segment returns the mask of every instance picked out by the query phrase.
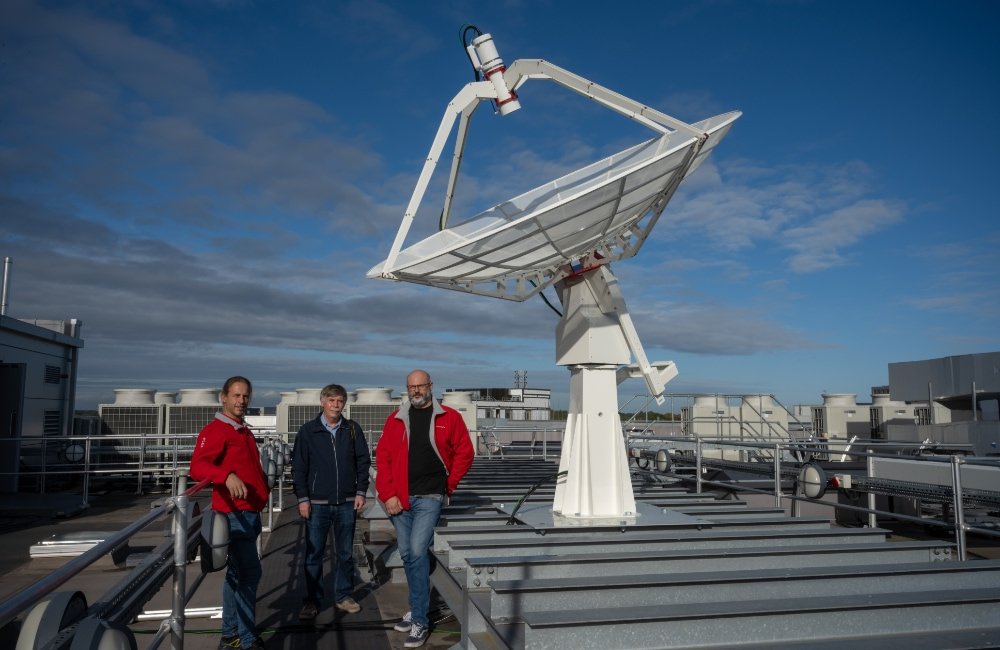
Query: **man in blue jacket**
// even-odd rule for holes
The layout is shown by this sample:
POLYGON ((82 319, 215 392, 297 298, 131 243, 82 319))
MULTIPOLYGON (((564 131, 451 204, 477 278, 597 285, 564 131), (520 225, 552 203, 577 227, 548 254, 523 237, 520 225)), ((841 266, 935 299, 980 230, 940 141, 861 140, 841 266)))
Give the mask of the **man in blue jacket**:
POLYGON ((341 385, 329 384, 320 393, 322 412, 299 429, 293 451, 293 481, 300 516, 307 522, 307 540, 304 564, 306 594, 300 616, 301 620, 315 620, 323 597, 323 560, 331 524, 334 530, 335 544, 334 581, 334 601, 338 609, 348 613, 356 613, 362 608, 352 597, 354 578, 353 542, 356 512, 364 506, 369 483, 370 453, 362 430, 358 423, 341 416, 347 400, 347 392, 341 385))

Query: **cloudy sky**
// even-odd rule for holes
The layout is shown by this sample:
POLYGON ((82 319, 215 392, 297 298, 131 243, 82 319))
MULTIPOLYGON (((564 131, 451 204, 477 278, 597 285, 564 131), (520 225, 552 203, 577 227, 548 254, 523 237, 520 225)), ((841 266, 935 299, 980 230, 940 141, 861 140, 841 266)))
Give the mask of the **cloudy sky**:
MULTIPOLYGON (((520 303, 364 278, 385 257, 448 101, 473 77, 459 34, 468 22, 493 35, 503 59, 542 58, 688 122, 736 109, 745 113, 707 163, 682 185, 638 257, 614 265, 649 358, 675 360, 681 373, 667 388, 674 393, 772 393, 786 405, 819 402, 822 391, 855 393, 865 402, 873 385, 888 383, 887 363, 1000 350, 1000 222, 997 218, 1000 82, 1000 4, 994 2, 713 0, 702 2, 431 2, 224 0, 45 2, 5 0, 0 4, 0 254, 13 258, 8 315, 25 320, 78 318, 84 321, 78 407, 112 401, 114 387, 169 389, 217 386, 232 373, 255 379, 257 404, 275 404, 281 391, 338 381, 350 387, 400 387, 409 368, 429 369, 439 387, 511 386, 514 370, 527 370, 530 386, 552 388, 557 406, 565 406, 568 372, 554 365, 555 314, 538 298, 520 303)), ((475 115, 453 219, 460 219, 649 137, 652 133, 548 82, 532 82, 521 89, 522 110, 504 119, 483 108, 475 115)), ((433 230, 442 203, 443 171, 432 184, 408 244, 433 230)), ((622 402, 646 389, 632 379, 621 386, 622 402)))

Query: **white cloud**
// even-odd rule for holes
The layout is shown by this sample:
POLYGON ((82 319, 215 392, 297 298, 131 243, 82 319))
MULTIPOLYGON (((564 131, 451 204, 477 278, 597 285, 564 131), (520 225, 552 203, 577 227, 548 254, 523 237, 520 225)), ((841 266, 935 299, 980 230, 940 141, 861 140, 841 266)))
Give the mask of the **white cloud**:
POLYGON ((790 269, 797 272, 813 272, 840 265, 844 261, 843 250, 859 242, 865 237, 902 220, 904 212, 903 206, 897 202, 873 199, 860 201, 818 216, 807 225, 790 228, 783 233, 786 246, 795 253, 789 260, 790 269))

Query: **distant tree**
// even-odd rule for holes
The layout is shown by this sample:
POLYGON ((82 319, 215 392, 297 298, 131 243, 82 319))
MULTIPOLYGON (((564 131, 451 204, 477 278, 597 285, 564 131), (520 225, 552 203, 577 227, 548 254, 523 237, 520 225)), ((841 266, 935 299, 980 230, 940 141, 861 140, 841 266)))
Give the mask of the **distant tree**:
POLYGON ((620 418, 624 421, 632 419, 643 421, 680 421, 680 415, 673 413, 661 413, 647 410, 636 413, 628 413, 624 412, 620 413, 620 418))
MULTIPOLYGON (((623 422, 634 418, 641 421, 681 421, 680 415, 676 413, 661 413, 647 410, 639 412, 638 414, 627 412, 620 413, 620 418, 623 422)), ((568 411, 564 410, 553 410, 550 410, 550 420, 555 421, 566 421, 568 418, 568 411)))

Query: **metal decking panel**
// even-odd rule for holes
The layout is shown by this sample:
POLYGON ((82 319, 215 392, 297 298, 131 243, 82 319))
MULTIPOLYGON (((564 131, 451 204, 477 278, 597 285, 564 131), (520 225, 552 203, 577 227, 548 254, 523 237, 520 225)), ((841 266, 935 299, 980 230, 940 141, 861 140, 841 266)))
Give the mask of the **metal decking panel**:
POLYGON ((672 647, 738 646, 742 644, 787 641, 803 641, 824 638, 912 631, 932 631, 995 626, 1000 617, 1000 587, 925 593, 900 593, 709 603, 665 607, 647 606, 627 609, 584 610, 532 613, 525 615, 524 649, 566 647, 566 632, 571 630, 574 648, 661 648, 668 638, 672 647))
MULTIPOLYGON (((463 648, 706 648, 715 647, 839 649, 905 647, 910 650, 950 647, 1000 647, 1000 561, 953 562, 951 541, 885 541, 883 530, 835 528, 828 517, 787 517, 781 508, 756 508, 709 493, 695 494, 679 481, 657 486, 634 480, 637 501, 696 517, 696 523, 625 527, 497 525, 507 520, 490 508, 503 503, 507 509, 550 470, 542 468, 521 476, 517 461, 491 461, 489 476, 505 476, 499 489, 487 479, 476 483, 474 506, 448 512, 436 534, 434 553, 443 564, 431 579, 460 619, 463 648)), ((552 497, 552 485, 543 485, 526 502, 536 509, 552 497)))
POLYGON ((959 630, 950 629, 941 631, 936 630, 886 634, 866 634, 862 636, 842 637, 791 642, 770 642, 758 644, 743 644, 739 646, 744 650, 846 650, 884 650, 903 647, 907 650, 939 650, 945 648, 952 650, 977 650, 1000 647, 1000 623, 993 626, 959 630))
POLYGON ((710 531, 700 532, 680 531, 647 533, 642 531, 599 533, 570 537, 558 535, 548 535, 541 537, 512 539, 507 536, 501 539, 466 541, 460 538, 446 542, 450 569, 464 568, 466 558, 486 556, 551 555, 565 555, 608 552, 631 553, 655 553, 681 549, 688 550, 770 548, 779 543, 786 547, 796 546, 869 543, 873 544, 885 542, 887 531, 879 529, 825 529, 788 532, 771 530, 759 531, 710 531))
MULTIPOLYGON (((447 551, 446 541, 460 539, 471 541, 475 539, 514 539, 523 537, 530 538, 557 534, 564 535, 580 535, 607 530, 620 530, 620 527, 590 527, 586 526, 572 527, 530 527, 522 525, 507 526, 499 523, 492 517, 482 518, 486 524, 481 526, 476 525, 474 520, 460 519, 454 527, 450 518, 441 523, 445 526, 435 530, 434 551, 447 551)), ((677 524, 660 524, 642 527, 643 531, 700 530, 737 530, 744 531, 767 530, 804 530, 808 529, 826 530, 831 528, 830 521, 822 518, 808 517, 793 518, 769 516, 756 516, 753 512, 744 518, 729 518, 724 522, 717 522, 701 514, 704 523, 696 524, 681 523, 677 524)), ((503 517, 504 523, 509 518, 503 517)))
POLYGON ((595 578, 545 579, 491 582, 489 609, 485 611, 494 619, 509 622, 532 612, 606 608, 610 602, 616 608, 640 607, 648 605, 669 606, 697 603, 810 597, 818 595, 832 596, 914 591, 931 592, 941 583, 942 576, 947 575, 951 589, 976 589, 996 587, 1000 582, 1000 562, 977 563, 983 566, 968 567, 966 563, 947 563, 842 567, 835 571, 824 568, 815 568, 745 571, 738 574, 713 572, 698 574, 665 574, 595 578))
POLYGON ((472 557, 467 559, 467 588, 486 588, 488 580, 520 580, 536 578, 630 575, 669 572, 687 572, 725 570, 738 571, 750 568, 773 568, 817 566, 845 566, 863 564, 945 561, 950 560, 952 545, 944 542, 899 542, 891 544, 849 544, 760 549, 721 549, 635 554, 609 553, 584 553, 567 556, 544 555, 501 557, 472 557))

